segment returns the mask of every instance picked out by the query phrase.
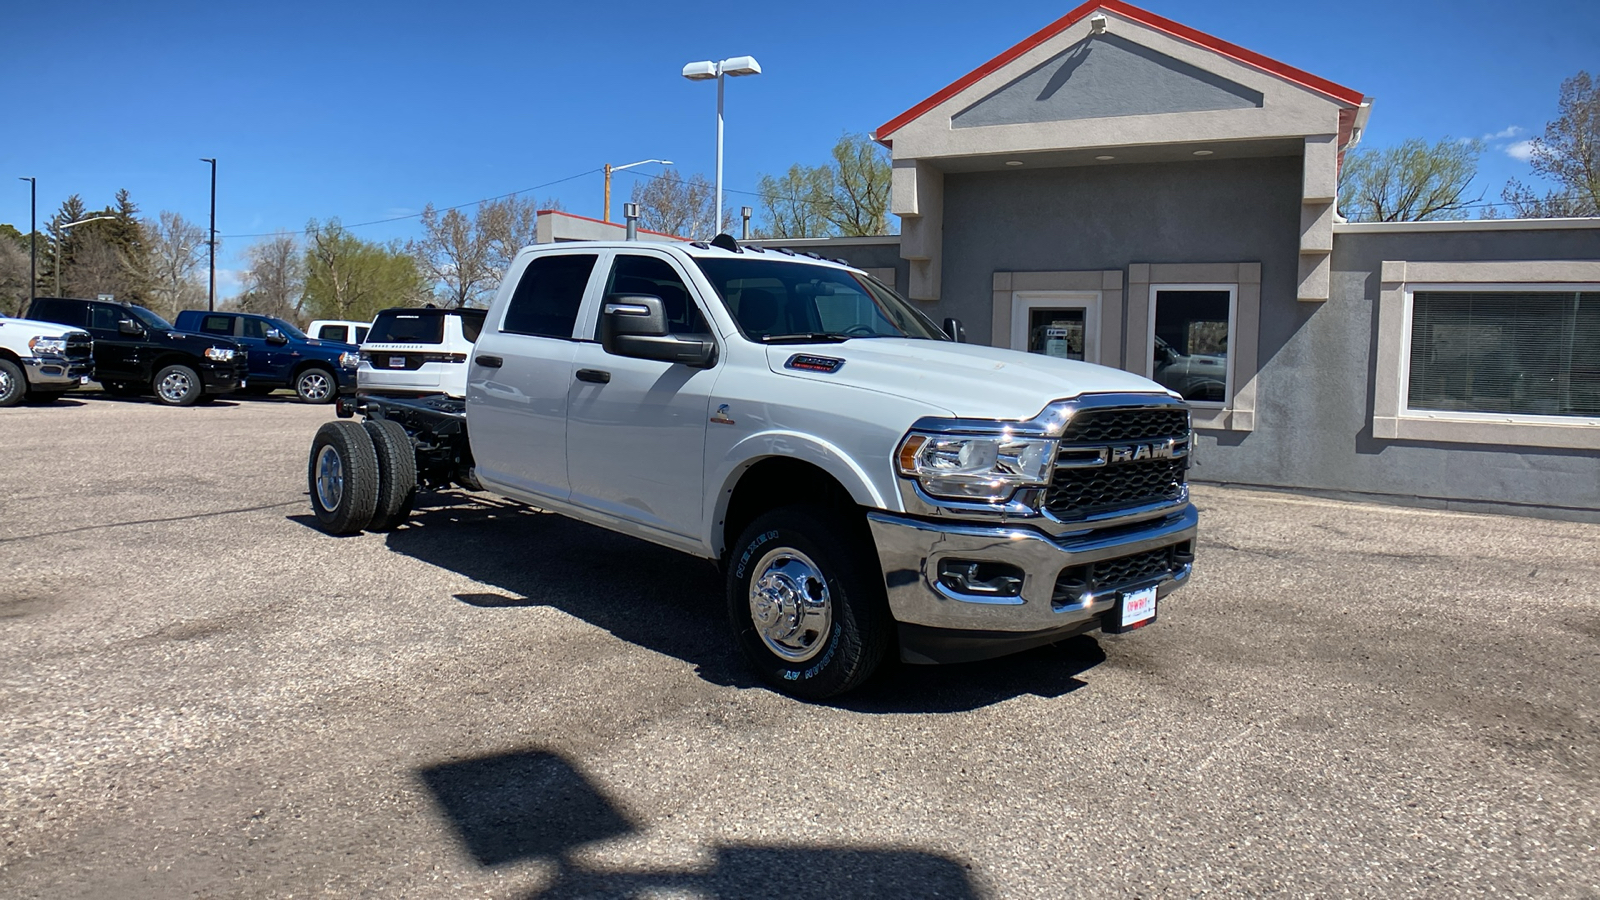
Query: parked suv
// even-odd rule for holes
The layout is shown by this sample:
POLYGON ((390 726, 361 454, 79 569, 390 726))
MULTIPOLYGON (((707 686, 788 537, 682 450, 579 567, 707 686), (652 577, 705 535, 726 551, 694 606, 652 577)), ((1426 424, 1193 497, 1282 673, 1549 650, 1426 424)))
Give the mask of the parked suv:
POLYGON ((12 406, 25 399, 30 403, 48 403, 91 379, 93 371, 93 343, 88 332, 67 328, 57 323, 7 317, 0 313, 0 407, 12 406))
POLYGON ((361 364, 358 373, 358 394, 389 396, 413 396, 442 393, 458 398, 465 396, 468 358, 483 326, 487 310, 431 308, 390 308, 379 313, 360 351, 361 364))
POLYGON ((345 320, 315 320, 305 329, 307 333, 318 339, 359 345, 365 341, 370 329, 370 323, 345 320))
POLYGON ((66 298, 35 298, 29 309, 29 318, 83 328, 93 339, 95 378, 108 393, 125 396, 153 393, 163 405, 190 406, 245 387, 247 375, 245 350, 228 338, 182 332, 154 312, 136 305, 66 298))
POLYGON ((313 339, 285 320, 258 314, 191 310, 179 313, 176 325, 184 330, 231 338, 244 347, 248 354, 249 372, 249 393, 264 393, 280 388, 293 389, 303 402, 320 404, 334 401, 340 392, 353 392, 356 380, 357 346, 350 344, 313 339))

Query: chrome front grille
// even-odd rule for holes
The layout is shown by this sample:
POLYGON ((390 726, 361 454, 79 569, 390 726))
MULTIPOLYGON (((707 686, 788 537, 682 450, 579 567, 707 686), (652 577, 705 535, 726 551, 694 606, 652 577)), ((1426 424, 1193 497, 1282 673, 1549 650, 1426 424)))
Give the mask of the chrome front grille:
POLYGON ((1187 409, 1163 405, 1159 407, 1120 407, 1080 410, 1067 424, 1060 442, 1058 463, 1046 492, 1044 506, 1057 519, 1071 522, 1102 514, 1183 499, 1185 491, 1189 449, 1192 443, 1187 409))

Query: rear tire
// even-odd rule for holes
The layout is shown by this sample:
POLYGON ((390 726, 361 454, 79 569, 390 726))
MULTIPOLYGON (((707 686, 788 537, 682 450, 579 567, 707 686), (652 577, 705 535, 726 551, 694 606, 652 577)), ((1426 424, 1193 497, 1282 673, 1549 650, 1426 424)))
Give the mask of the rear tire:
POLYGON ((850 691, 865 682, 880 666, 892 642, 892 622, 869 536, 864 545, 857 538, 865 532, 842 514, 817 507, 787 507, 757 517, 730 549, 726 579, 728 610, 737 643, 752 666, 777 690, 803 699, 820 700, 850 691))
POLYGON ((376 508, 379 476, 378 460, 368 433, 360 423, 345 420, 324 423, 319 429, 312 444, 308 468, 308 483, 313 511, 322 530, 333 535, 357 534, 371 522, 376 508))
POLYGON ((382 419, 368 419, 362 424, 372 442, 377 462, 378 476, 375 511, 367 530, 388 531, 403 523, 411 514, 417 488, 417 478, 415 449, 409 436, 399 423, 382 419))
POLYGON ((187 365, 176 364, 164 367, 156 375, 152 383, 152 388, 158 401, 165 405, 185 407, 194 405, 203 393, 203 385, 197 372, 187 365))
POLYGON ((337 382, 332 372, 319 366, 312 366, 304 370, 295 377, 294 388, 301 401, 312 404, 324 404, 332 402, 337 398, 338 390, 337 382))
POLYGON ((7 359, 0 359, 0 408, 10 407, 15 405, 23 399, 27 392, 25 376, 20 366, 7 359))

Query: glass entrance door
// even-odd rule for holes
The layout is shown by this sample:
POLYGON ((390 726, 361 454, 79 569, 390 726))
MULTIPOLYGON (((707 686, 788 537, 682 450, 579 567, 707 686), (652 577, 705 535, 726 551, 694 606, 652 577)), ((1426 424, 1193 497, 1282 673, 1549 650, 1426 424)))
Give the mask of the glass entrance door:
POLYGON ((1063 359, 1098 363, 1098 323, 1099 293, 1033 292, 1014 292, 1013 297, 1011 348, 1063 359))

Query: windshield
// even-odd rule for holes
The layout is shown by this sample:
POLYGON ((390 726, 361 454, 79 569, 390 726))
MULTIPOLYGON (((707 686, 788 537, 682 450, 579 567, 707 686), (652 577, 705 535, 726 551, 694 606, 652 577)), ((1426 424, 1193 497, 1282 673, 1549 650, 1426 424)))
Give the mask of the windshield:
POLYGON ((869 276, 837 268, 776 259, 741 259, 697 257, 696 261, 748 338, 767 343, 890 337, 948 340, 935 323, 888 288, 869 276))
POLYGON ((147 309, 137 306, 131 306, 124 307, 128 312, 148 326, 154 329, 168 331, 174 330, 173 326, 161 317, 147 309))
POLYGON ((270 318, 273 327, 279 330, 287 337, 292 339, 303 340, 309 339, 307 335, 294 325, 284 320, 276 318, 270 318))

